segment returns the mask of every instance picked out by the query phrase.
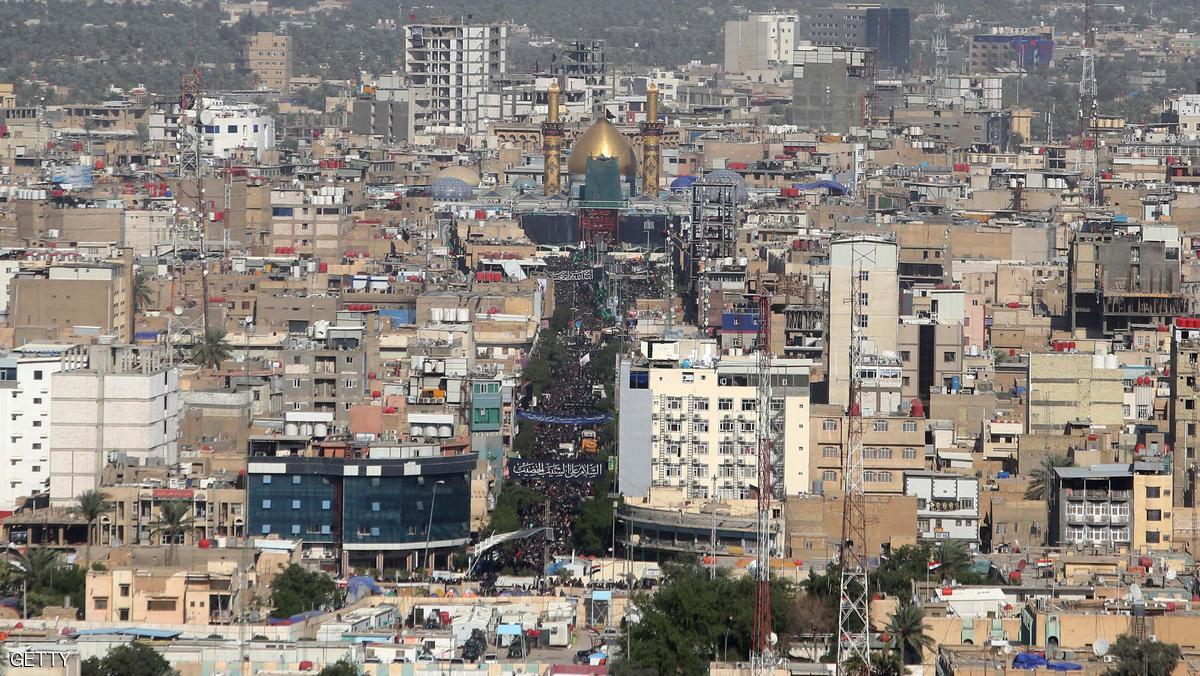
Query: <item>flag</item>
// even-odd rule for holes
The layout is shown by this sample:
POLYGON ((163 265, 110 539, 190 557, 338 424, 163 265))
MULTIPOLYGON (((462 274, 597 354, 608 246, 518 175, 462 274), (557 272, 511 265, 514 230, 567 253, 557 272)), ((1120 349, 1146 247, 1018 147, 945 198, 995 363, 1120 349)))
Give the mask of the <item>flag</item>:
POLYGON ((582 366, 588 364, 590 361, 590 353, 585 353, 579 360, 579 364, 582 366))
POLYGON ((616 117, 610 110, 606 109, 605 112, 606 119, 611 120, 616 119, 616 117))
POLYGON ((602 565, 598 562, 594 562, 591 566, 590 573, 591 575, 595 575, 600 573, 602 569, 602 565))
POLYGON ((941 567, 941 561, 932 561, 928 563, 928 571, 933 571, 941 567))

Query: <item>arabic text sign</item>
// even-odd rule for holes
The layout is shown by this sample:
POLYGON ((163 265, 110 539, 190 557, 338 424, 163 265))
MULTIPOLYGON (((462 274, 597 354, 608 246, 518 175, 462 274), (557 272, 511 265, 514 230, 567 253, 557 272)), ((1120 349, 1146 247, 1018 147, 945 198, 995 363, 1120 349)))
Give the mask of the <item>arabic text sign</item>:
POLYGON ((514 460, 509 461, 508 467, 510 476, 515 478, 526 479, 566 481, 596 481, 603 475, 604 467, 602 463, 591 461, 563 460, 514 460))

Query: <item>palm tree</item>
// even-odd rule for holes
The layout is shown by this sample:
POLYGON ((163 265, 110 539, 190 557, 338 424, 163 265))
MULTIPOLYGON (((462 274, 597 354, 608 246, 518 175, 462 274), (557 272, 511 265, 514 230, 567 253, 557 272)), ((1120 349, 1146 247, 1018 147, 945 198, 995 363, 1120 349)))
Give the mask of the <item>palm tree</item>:
POLYGON ((1031 480, 1025 494, 1025 500, 1047 500, 1054 480, 1054 469, 1062 467, 1071 467, 1075 464, 1069 456, 1055 454, 1045 456, 1042 460, 1039 467, 1030 472, 1031 480))
POLYGON ((936 560, 941 562, 943 570, 958 573, 970 565, 972 558, 963 542, 955 540, 946 540, 938 544, 933 554, 936 560))
POLYGON ((111 511, 113 505, 106 493, 96 490, 87 490, 77 496, 75 511, 86 520, 88 526, 87 539, 85 550, 85 573, 90 564, 90 548, 96 533, 95 525, 101 516, 111 511))
POLYGON ((226 332, 219 328, 211 328, 206 330, 198 343, 193 346, 191 357, 194 363, 215 370, 225 360, 231 357, 231 348, 226 339, 226 332))
POLYGON ((924 610, 919 606, 912 604, 905 604, 898 607, 896 611, 890 618, 887 631, 890 635, 890 646, 898 653, 903 665, 922 663, 924 649, 933 648, 934 640, 926 633, 931 627, 924 622, 924 610))
POLYGON ((150 286, 151 275, 144 271, 138 271, 134 277, 132 285, 132 295, 133 307, 135 314, 139 311, 148 307, 154 299, 154 293, 150 286))
POLYGON ((151 523, 151 534, 160 536, 160 543, 169 544, 169 552, 173 560, 178 543, 182 535, 193 525, 194 520, 191 514, 191 506, 184 502, 165 502, 160 504, 159 518, 151 523))
POLYGON ((55 570, 58 566, 59 562, 57 553, 50 549, 43 547, 29 547, 17 557, 9 561, 5 575, 7 579, 6 583, 15 589, 21 589, 23 607, 27 607, 29 594, 37 592, 52 584, 55 570))

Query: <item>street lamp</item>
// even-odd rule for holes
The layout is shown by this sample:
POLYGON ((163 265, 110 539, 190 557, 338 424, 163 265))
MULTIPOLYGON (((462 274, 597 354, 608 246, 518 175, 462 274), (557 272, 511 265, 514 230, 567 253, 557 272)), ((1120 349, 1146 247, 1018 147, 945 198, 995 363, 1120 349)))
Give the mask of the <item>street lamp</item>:
POLYGON ((425 544, 423 559, 424 566, 429 569, 430 576, 432 579, 432 568, 429 567, 429 553, 431 533, 432 522, 438 489, 438 485, 445 485, 445 480, 439 480, 434 483, 427 525, 425 544))

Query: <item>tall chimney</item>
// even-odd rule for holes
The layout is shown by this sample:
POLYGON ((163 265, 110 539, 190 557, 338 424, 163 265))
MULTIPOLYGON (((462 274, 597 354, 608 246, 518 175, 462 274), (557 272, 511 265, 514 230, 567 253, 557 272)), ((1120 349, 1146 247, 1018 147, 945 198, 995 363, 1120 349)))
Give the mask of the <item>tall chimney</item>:
POLYGON ((655 198, 659 195, 660 142, 663 131, 664 125, 658 121, 658 97, 659 91, 656 83, 650 82, 647 88, 646 120, 641 127, 643 155, 642 168, 642 194, 655 198))
POLYGON ((560 87, 556 81, 551 83, 548 92, 548 112, 546 121, 542 123, 542 130, 544 154, 543 195, 553 195, 561 192, 561 153, 563 138, 563 126, 559 117, 560 95, 560 87))

